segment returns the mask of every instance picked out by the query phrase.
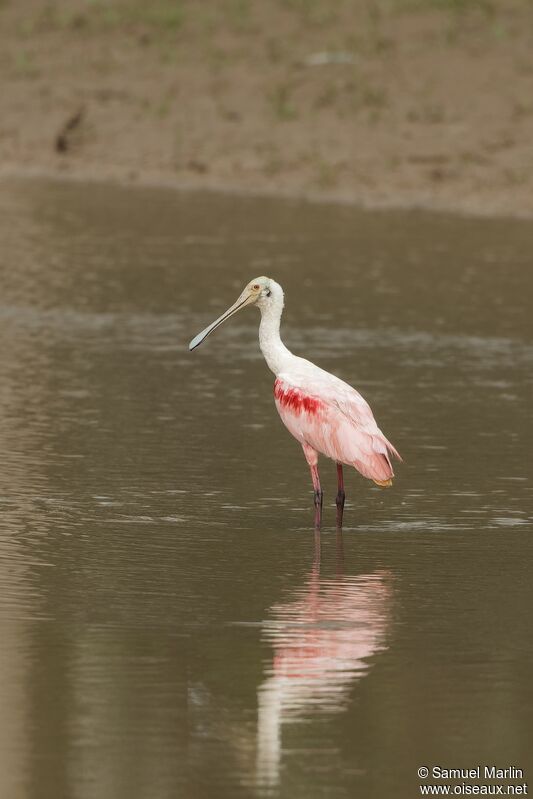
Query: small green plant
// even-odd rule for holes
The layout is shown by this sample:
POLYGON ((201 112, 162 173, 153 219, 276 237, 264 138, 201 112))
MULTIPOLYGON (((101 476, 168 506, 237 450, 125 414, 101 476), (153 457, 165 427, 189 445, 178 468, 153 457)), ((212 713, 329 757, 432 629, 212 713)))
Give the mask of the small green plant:
POLYGON ((326 2, 323 0, 281 0, 283 6, 299 16, 303 23, 312 26, 321 26, 330 24, 338 19, 338 12, 339 0, 329 0, 326 2))
POLYGON ((142 26, 155 29, 160 33, 174 33, 181 28, 185 20, 185 13, 181 0, 156 0, 150 3, 139 0, 131 0, 127 3, 113 5, 102 0, 87 0, 86 8, 83 14, 72 11, 67 11, 60 13, 52 6, 47 6, 40 16, 49 24, 61 29, 85 27, 92 31, 121 29, 121 27, 142 26))
POLYGON ((25 78, 35 78, 40 74, 40 70, 33 61, 33 57, 27 50, 20 50, 15 54, 14 65, 14 70, 17 76, 25 78))
POLYGON ((226 9, 226 16, 233 28, 238 31, 244 31, 248 30, 250 22, 250 0, 229 0, 226 9))
POLYGON ((158 105, 156 111, 156 115, 161 119, 168 117, 171 109, 171 105, 168 98, 163 98, 158 105))
POLYGON ((277 84, 270 96, 271 105, 275 115, 280 121, 288 121, 296 118, 297 114, 291 100, 291 88, 287 83, 277 84))
POLYGON ((181 28, 184 22, 185 18, 184 10, 180 3, 159 2, 154 4, 143 3, 138 6, 133 15, 134 20, 142 22, 143 21, 152 26, 170 32, 174 32, 181 28))
POLYGON ((362 103, 366 106, 376 110, 380 110, 386 107, 387 103, 387 94, 384 88, 380 87, 367 86, 362 89, 361 97, 362 103))
POLYGON ((343 164, 338 162, 332 163, 321 158, 316 165, 316 179, 315 181, 319 188, 326 190, 334 188, 338 183, 343 164))

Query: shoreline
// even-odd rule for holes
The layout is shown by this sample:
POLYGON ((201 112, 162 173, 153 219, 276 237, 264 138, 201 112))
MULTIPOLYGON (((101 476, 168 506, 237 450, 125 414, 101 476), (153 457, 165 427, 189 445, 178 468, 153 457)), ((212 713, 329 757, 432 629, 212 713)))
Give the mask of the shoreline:
POLYGON ((200 5, 189 0, 157 0, 156 6, 125 0, 89 3, 84 0, 29 0, 24 4, 0 0, 0 92, 3 98, 0 125, 0 176, 38 177, 280 198, 374 209, 420 210, 483 218, 533 219, 533 7, 528 0, 494 0, 472 3, 455 0, 420 0, 406 5, 389 0, 337 0, 333 4, 307 0, 275 0, 267 4, 246 0, 208 0, 200 5))
POLYGON ((385 197, 370 192, 357 194, 344 191, 307 191, 303 189, 244 185, 237 182, 230 184, 217 180, 172 177, 156 172, 144 171, 132 177, 131 170, 116 168, 96 170, 90 167, 80 167, 65 169, 36 166, 6 165, 0 167, 0 181, 30 182, 34 180, 58 183, 79 183, 109 185, 117 187, 162 190, 179 192, 206 193, 258 199, 268 199, 324 205, 337 205, 370 212, 417 212, 483 220, 498 220, 529 221, 533 219, 533 211, 504 210, 484 203, 448 201, 437 198, 428 199, 425 192, 419 192, 419 196, 401 196, 397 193, 391 192, 385 197))

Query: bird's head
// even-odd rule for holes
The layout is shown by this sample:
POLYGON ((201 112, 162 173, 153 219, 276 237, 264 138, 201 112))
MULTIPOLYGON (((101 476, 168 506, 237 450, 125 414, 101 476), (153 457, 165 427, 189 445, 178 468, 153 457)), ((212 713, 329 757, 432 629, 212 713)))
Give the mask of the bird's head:
POLYGON ((280 312, 283 306, 283 291, 280 285, 272 279, 264 276, 256 278, 248 283, 234 304, 227 309, 223 314, 190 341, 189 350, 193 350, 202 343, 204 339, 225 321, 237 312, 248 305, 255 305, 259 307, 262 313, 272 307, 279 307, 280 312))

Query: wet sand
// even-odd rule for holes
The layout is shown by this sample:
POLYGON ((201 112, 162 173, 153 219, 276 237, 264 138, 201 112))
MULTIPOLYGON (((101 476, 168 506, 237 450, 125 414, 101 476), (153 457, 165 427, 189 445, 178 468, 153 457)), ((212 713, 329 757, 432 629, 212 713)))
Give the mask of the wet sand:
POLYGON ((0 174, 41 174, 88 179, 332 199, 373 206, 434 208, 486 215, 533 215, 533 61, 532 34, 533 8, 523 0, 417 2, 280 0, 267 4, 243 0, 195 3, 164 0, 147 5, 130 0, 108 4, 66 0, 48 3, 0 1, 0 91, 3 103, 0 124, 0 174))

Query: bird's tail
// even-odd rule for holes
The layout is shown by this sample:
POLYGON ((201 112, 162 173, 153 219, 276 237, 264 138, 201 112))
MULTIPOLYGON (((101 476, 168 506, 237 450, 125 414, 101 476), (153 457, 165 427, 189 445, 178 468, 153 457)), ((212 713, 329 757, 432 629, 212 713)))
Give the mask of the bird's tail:
POLYGON ((397 459, 401 462, 403 462, 403 459, 399 453, 393 445, 386 439, 385 441, 387 449, 389 452, 391 454, 397 459))
POLYGON ((382 454, 383 461, 385 461, 388 468, 389 474, 390 476, 383 479, 372 478, 375 484, 383 488, 391 487, 393 484, 393 480, 394 474, 391 461, 391 455, 393 456, 401 462, 403 460, 394 446, 383 436, 383 443, 385 444, 386 452, 382 454))

